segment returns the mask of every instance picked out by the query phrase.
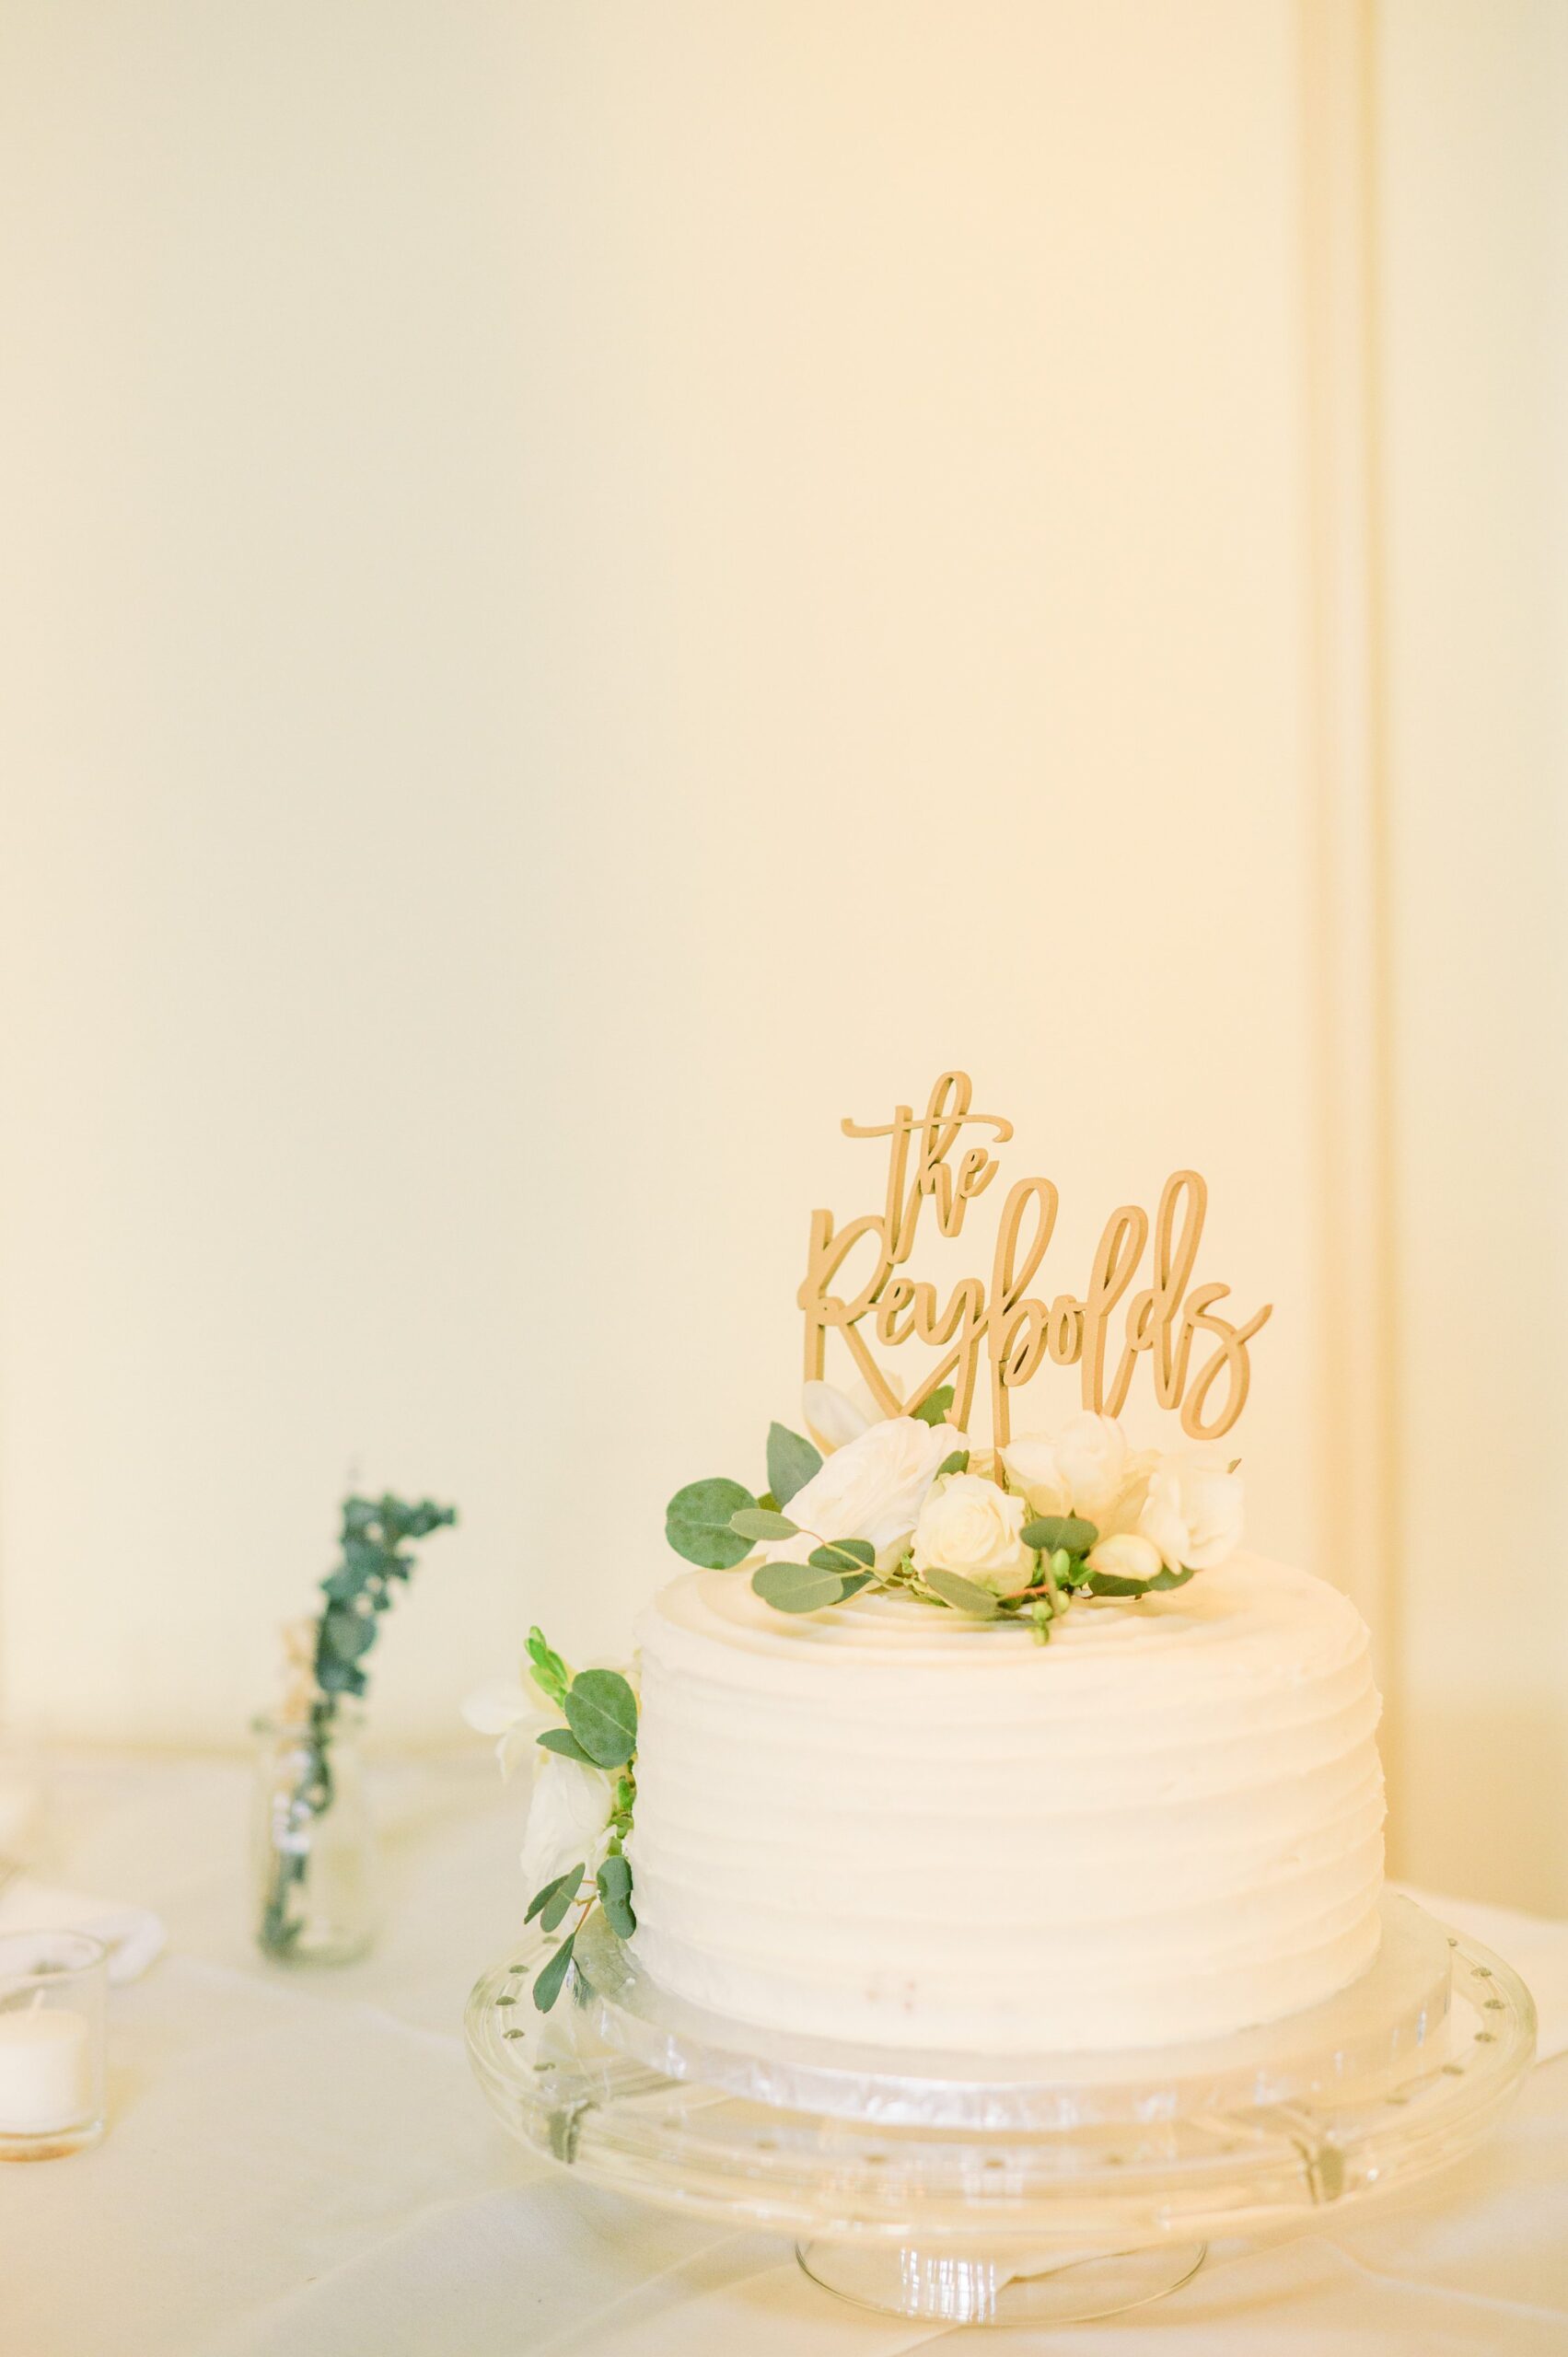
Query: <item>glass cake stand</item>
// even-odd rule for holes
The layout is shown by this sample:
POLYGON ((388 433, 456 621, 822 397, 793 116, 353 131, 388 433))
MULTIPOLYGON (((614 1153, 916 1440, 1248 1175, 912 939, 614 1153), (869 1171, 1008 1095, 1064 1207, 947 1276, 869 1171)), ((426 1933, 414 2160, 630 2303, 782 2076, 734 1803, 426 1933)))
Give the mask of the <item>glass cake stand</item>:
POLYGON ((541 2017, 531 2004, 530 1980, 554 1940, 528 1935, 473 1991, 466 2018, 470 2060, 493 2108, 525 2145, 610 2189, 694 2215, 793 2235, 806 2273, 843 2298, 888 2312, 958 2323, 1086 2320, 1146 2303, 1191 2278, 1212 2237, 1274 2235, 1432 2174, 1480 2142, 1516 2090, 1534 2055, 1534 2005, 1512 1969, 1402 1897, 1386 1894, 1378 1959, 1351 1988, 1321 2006, 1214 2043, 1110 2054, 988 2057, 907 2053, 770 2032, 705 2013, 658 1990, 596 1915, 577 1938, 575 1997, 541 2017))

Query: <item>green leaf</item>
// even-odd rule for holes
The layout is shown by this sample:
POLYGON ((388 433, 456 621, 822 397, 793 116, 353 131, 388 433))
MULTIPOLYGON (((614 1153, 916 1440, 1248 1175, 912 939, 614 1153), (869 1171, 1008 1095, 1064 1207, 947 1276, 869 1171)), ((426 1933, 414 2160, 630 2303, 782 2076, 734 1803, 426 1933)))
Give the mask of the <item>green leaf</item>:
POLYGON ((621 1940, 629 1939, 636 1929, 636 1918, 631 1903, 632 1874, 629 1863, 622 1854, 606 1858, 598 1874, 597 1886, 607 1921, 612 1933, 621 1940))
POLYGON ((875 1549, 869 1541, 854 1538, 829 1542, 813 1550, 807 1559, 809 1565, 818 1570, 846 1573, 854 1566, 863 1566, 869 1570, 875 1563, 875 1549))
POLYGON ((555 1896, 563 1885, 569 1884, 574 1889, 580 1879, 585 1867, 580 1864, 566 1875, 553 1878, 540 1888, 534 1895, 528 1907, 525 1916, 525 1923, 532 1921, 555 1896))
POLYGON ((756 1507, 742 1510, 732 1517, 730 1527, 739 1535, 752 1541, 763 1541, 786 1538, 796 1535, 799 1527, 783 1514, 756 1507))
POLYGON ((807 1439, 774 1422, 770 1425, 766 1455, 769 1490, 779 1504, 784 1505, 820 1469, 823 1460, 819 1450, 807 1439))
POLYGON ((988 1590, 953 1573, 938 1568, 933 1568, 919 1574, 923 1583, 951 1607, 977 1618, 987 1619, 996 1616, 999 1599, 988 1590))
POLYGON ((1080 1517, 1050 1515, 1037 1518, 1027 1523, 1020 1533, 1023 1544, 1046 1553, 1064 1550, 1071 1555, 1084 1555, 1096 1542, 1099 1535, 1097 1525, 1080 1517))
POLYGON ((538 1974, 533 1984, 532 1993, 534 2004, 542 2013, 548 2013, 557 1999, 570 1966, 575 1935, 575 1932, 567 1936, 538 1974))
POLYGON ((317 1682, 324 1692, 329 1694, 348 1693, 357 1695, 365 1691, 366 1680, 364 1674, 354 1665, 329 1654, 320 1654, 316 1664, 317 1682))
MULTIPOLYGON (((805 1613, 840 1603, 853 1590, 848 1581, 835 1571, 796 1562, 766 1564, 753 1573, 751 1584, 754 1592, 776 1609, 793 1613, 805 1613)), ((864 1585, 869 1574, 859 1575, 854 1585, 864 1585)))
POLYGON ((335 1607, 325 1615, 323 1627, 327 1644, 339 1659, 351 1662, 355 1660, 371 1647, 377 1633, 374 1618, 370 1615, 335 1607))
POLYGON ((667 1511, 666 1536, 672 1548, 686 1560, 707 1569, 729 1569, 739 1563, 750 1550, 749 1542, 736 1535, 730 1526, 737 1512, 757 1507, 757 1500, 740 1483, 715 1477, 686 1486, 670 1502, 667 1511))
POLYGON ((574 1735, 565 1728, 550 1728, 536 1737, 540 1747, 587 1765, 597 1765, 574 1735))
POLYGON ((909 1411, 912 1416, 933 1427, 942 1424, 955 1397, 954 1386, 939 1387, 921 1404, 909 1411))
POLYGON ((541 1929, 548 1934, 557 1930, 576 1898, 584 1867, 580 1864, 574 1874, 561 1879, 570 1887, 558 1888, 540 1913, 541 1929))
POLYGON ((540 1629, 536 1625, 528 1631, 526 1648, 535 1680, 540 1689, 558 1708, 563 1706, 569 1678, 565 1662, 546 1643, 540 1629))
POLYGON ((1100 1572, 1086 1572, 1084 1582, 1094 1594, 1111 1596, 1137 1596, 1150 1592, 1167 1591, 1185 1584, 1195 1575, 1195 1568, 1184 1567, 1175 1571, 1166 1568, 1147 1580, 1129 1579, 1100 1572))
POLYGON ((637 1703, 629 1683, 618 1671, 592 1668, 578 1674, 567 1691, 564 1707, 570 1730, 594 1764, 605 1769, 621 1767, 632 1757, 636 1746, 637 1703))
POLYGON ((953 1451, 938 1467, 935 1479, 968 1470, 970 1452, 967 1449, 953 1451))
POLYGON ((573 1902, 586 1869, 583 1862, 579 1863, 542 1887, 530 1902, 524 1922, 531 1922, 536 1914, 540 1915, 542 1929, 548 1933, 555 1930, 573 1902))

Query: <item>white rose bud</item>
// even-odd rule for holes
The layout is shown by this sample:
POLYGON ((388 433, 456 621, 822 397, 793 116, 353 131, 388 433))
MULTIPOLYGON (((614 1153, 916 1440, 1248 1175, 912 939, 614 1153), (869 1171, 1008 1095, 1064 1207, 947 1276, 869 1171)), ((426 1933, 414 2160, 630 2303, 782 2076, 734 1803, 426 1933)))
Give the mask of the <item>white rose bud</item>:
POLYGON ((932 1426, 917 1417, 882 1420, 838 1448, 783 1509, 798 1527, 797 1538, 774 1543, 761 1550, 769 1561, 804 1561, 819 1543, 858 1538, 872 1543, 882 1569, 899 1559, 938 1468, 948 1456, 968 1446, 963 1434, 946 1422, 932 1426))
POLYGON ((999 1595, 1023 1588, 1033 1568, 1033 1555, 1018 1537, 1028 1512, 1024 1499, 975 1474, 962 1473, 946 1477, 933 1488, 922 1508, 914 1532, 913 1559, 915 1570, 946 1569, 999 1595))
POLYGON ((863 1434, 878 1418, 852 1395, 822 1379, 807 1380, 803 1387, 803 1416, 807 1431, 825 1455, 832 1453, 863 1434))
POLYGON ((540 1749, 531 1794, 522 1853, 523 1880, 528 1897, 581 1861, 591 1878, 607 1853, 615 1782, 606 1771, 554 1752, 540 1749))
POLYGON ((1140 1535, 1154 1544, 1167 1568, 1203 1571, 1225 1562, 1240 1544, 1243 1527, 1243 1493, 1241 1481, 1216 1461, 1200 1457, 1174 1456, 1163 1459, 1151 1475, 1138 1527, 1140 1535))
POLYGON ((1120 1578, 1144 1581, 1156 1576, 1163 1565, 1159 1550, 1146 1538, 1129 1532, 1117 1534, 1099 1540, 1088 1554, 1086 1560, 1089 1570, 1120 1578))

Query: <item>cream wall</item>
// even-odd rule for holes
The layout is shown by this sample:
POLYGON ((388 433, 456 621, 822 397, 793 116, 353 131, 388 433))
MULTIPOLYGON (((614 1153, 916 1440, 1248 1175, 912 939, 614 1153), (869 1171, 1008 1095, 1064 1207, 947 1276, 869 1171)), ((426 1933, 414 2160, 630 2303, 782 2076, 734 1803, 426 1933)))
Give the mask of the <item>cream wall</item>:
MULTIPOLYGON (((1017 1162, 1063 1184, 1063 1268, 1075 1271, 1106 1208, 1191 1160, 1214 1185, 1208 1258, 1244 1302, 1273 1297, 1243 1440, 1260 1541, 1348 1578, 1376 1611, 1384 1582, 1334 1530, 1322 1192, 1340 1069, 1322 1051, 1328 966, 1312 616, 1323 580, 1312 449, 1302 25, 1287 5, 692 6, 36 6, 18 0, 0 21, 0 202, 16 345, 1 464, 21 573, 5 631, 9 745, 3 946, 8 1067, 0 1271, 0 1670, 12 1723, 98 1736, 229 1741, 269 1686, 273 1626, 307 1600, 346 1477, 449 1493, 464 1507, 376 1657, 382 1725, 430 1740, 536 1617, 571 1651, 611 1649, 662 1563, 662 1502, 694 1473, 750 1464, 762 1424, 793 1399, 806 1211, 870 1204, 868 1154, 836 1134, 958 1061, 1018 1120, 1017 1162)), ((1399 1610, 1394 1721, 1442 1682, 1399 1610)))

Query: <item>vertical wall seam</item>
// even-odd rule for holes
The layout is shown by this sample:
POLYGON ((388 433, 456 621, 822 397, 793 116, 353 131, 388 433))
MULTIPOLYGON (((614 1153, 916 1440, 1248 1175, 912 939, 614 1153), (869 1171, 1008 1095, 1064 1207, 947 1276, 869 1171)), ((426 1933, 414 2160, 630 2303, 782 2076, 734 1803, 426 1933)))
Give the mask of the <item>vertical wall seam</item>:
POLYGON ((1385 1746, 1396 1794, 1399 1779, 1398 1635, 1400 1581, 1393 1095, 1386 599, 1382 494, 1376 0, 1299 0, 1301 186, 1309 706, 1308 809, 1313 909, 1315 1263, 1319 1274, 1314 1336, 1318 1524, 1327 1545, 1320 1569, 1351 1592, 1373 1630, 1387 1702, 1385 1746))

